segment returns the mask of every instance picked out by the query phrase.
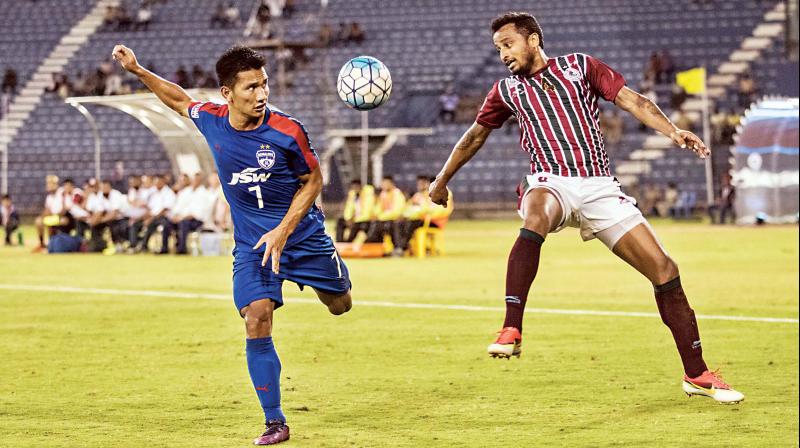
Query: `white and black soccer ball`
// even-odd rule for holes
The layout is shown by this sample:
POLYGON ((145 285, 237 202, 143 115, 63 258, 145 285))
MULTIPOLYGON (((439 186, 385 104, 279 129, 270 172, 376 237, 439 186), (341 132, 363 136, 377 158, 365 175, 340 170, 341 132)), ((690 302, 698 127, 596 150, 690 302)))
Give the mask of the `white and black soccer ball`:
POLYGON ((360 111, 366 111, 377 108, 388 100, 392 89, 392 82, 390 72, 382 62, 375 58, 368 56, 359 56, 348 61, 340 70, 337 81, 337 91, 340 98, 350 107, 360 111))

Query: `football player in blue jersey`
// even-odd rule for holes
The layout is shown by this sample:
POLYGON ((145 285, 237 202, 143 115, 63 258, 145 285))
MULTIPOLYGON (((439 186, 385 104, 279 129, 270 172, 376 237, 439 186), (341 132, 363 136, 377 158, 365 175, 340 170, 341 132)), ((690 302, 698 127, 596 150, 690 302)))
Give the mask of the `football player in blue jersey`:
POLYGON ((269 88, 264 56, 247 47, 234 47, 225 52, 215 65, 225 105, 194 101, 181 87, 162 78, 139 65, 132 49, 117 44, 111 56, 126 70, 137 76, 164 104, 183 116, 191 119, 206 139, 213 155, 226 198, 230 205, 234 231, 233 294, 235 304, 245 323, 247 337, 246 346, 248 370, 265 415, 266 431, 253 442, 257 445, 269 445, 289 439, 289 428, 280 406, 280 362, 271 337, 273 311, 283 304, 281 286, 285 279, 312 288, 333 315, 343 314, 352 307, 348 269, 335 250, 332 240, 324 231, 324 215, 314 203, 322 188, 322 177, 317 156, 301 123, 290 116, 268 107, 269 88))

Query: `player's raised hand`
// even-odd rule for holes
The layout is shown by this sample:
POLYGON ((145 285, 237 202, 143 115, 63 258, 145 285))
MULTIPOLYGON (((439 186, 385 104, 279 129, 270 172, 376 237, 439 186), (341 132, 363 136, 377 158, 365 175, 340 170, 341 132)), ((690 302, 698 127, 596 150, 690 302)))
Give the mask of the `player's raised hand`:
POLYGON ((445 183, 443 182, 438 177, 429 185, 429 195, 433 203, 446 207, 449 194, 445 183))
POLYGON ((112 52, 112 58, 118 62, 126 70, 130 72, 134 72, 140 67, 133 51, 127 47, 123 45, 115 45, 115 46, 112 52))
POLYGON ((684 149, 689 149, 696 153, 699 157, 704 159, 710 155, 710 151, 703 141, 698 136, 691 132, 686 130, 675 130, 669 136, 672 141, 678 146, 684 149))
POLYGON ((271 266, 272 270, 275 274, 279 273, 280 258, 284 247, 288 238, 289 234, 283 227, 280 226, 264 234, 253 248, 253 249, 257 249, 263 245, 265 246, 265 251, 262 260, 261 267, 266 266, 267 260, 271 257, 272 261, 271 266))

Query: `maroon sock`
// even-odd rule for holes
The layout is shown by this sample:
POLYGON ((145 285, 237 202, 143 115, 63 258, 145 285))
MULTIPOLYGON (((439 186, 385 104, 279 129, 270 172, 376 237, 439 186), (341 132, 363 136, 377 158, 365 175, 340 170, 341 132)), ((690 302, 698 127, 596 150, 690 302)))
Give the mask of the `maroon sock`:
POLYGON ((522 331, 522 323, 524 310, 529 290, 538 270, 540 251, 545 238, 533 231, 522 228, 518 237, 510 253, 508 261, 506 283, 506 314, 503 327, 514 327, 522 331))
POLYGON ((685 295, 680 282, 680 276, 662 285, 655 286, 655 296, 659 312, 663 321, 671 331, 681 358, 686 375, 692 378, 701 375, 707 368, 702 355, 702 350, 698 328, 694 312, 690 306, 685 295))

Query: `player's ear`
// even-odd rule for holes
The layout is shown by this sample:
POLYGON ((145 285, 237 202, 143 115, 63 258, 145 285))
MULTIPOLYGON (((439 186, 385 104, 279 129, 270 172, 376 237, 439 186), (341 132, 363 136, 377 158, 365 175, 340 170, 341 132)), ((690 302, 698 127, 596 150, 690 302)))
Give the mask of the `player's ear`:
POLYGON ((230 96, 232 92, 232 90, 227 86, 223 85, 220 89, 220 92, 223 97, 226 101, 230 101, 230 96))
POLYGON ((539 46, 540 45, 538 33, 530 33, 527 39, 529 45, 534 48, 539 46))

